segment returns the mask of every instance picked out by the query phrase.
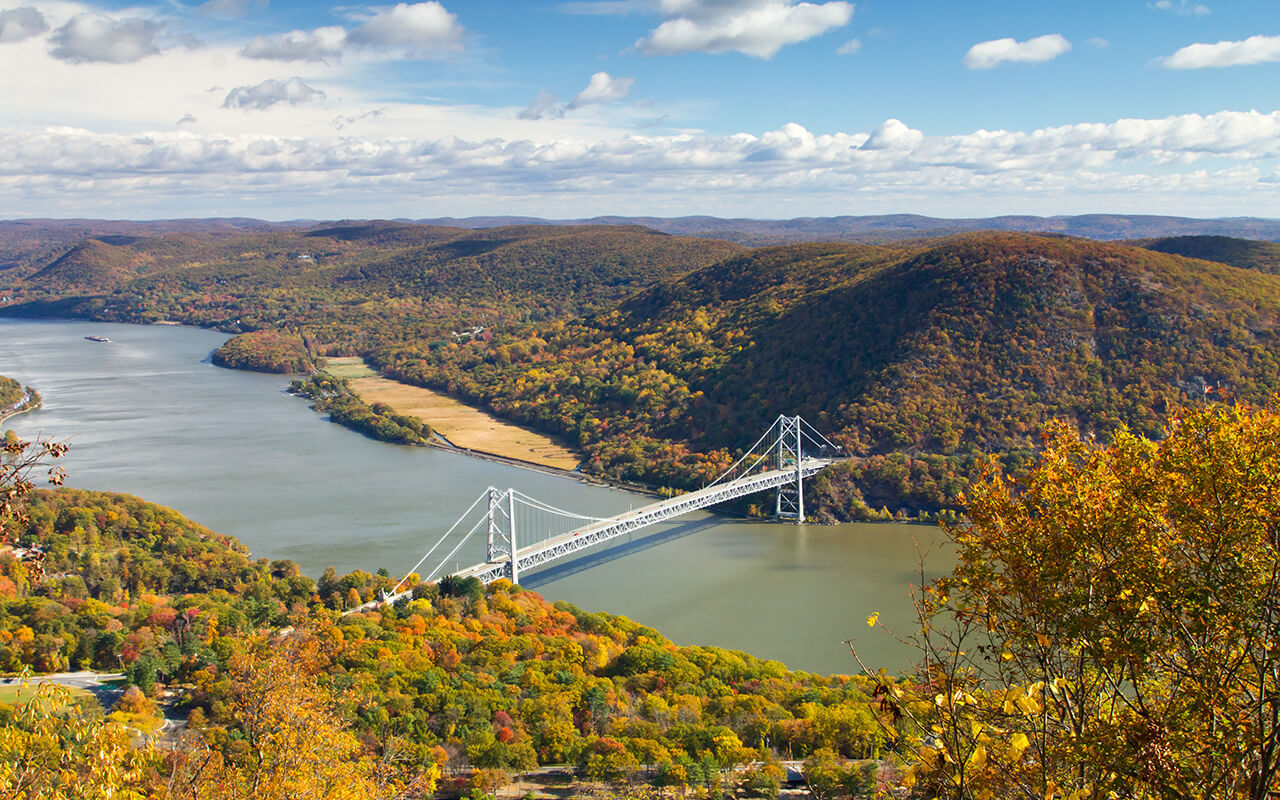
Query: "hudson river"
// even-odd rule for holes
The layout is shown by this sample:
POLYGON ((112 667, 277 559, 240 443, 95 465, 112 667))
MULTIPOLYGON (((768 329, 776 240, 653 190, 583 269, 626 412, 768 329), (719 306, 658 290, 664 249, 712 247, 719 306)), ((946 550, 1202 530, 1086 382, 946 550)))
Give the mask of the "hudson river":
MULTIPOLYGON (((647 497, 432 449, 384 444, 336 425, 284 391, 289 378, 223 369, 210 365, 208 355, 228 337, 217 332, 182 327, 0 319, 0 373, 34 386, 44 398, 44 408, 4 423, 24 437, 46 434, 72 444, 65 463, 71 486, 130 493, 173 508, 217 531, 240 538, 257 557, 294 559, 313 578, 331 563, 341 572, 385 568, 397 576, 409 568, 487 486, 512 487, 555 506, 593 516, 606 516, 653 501, 647 497), (111 343, 87 342, 85 335, 107 336, 111 343)), ((738 520, 697 512, 622 543, 584 568, 573 564, 523 576, 523 584, 552 600, 567 600, 585 609, 620 614, 654 627, 679 644, 713 644, 781 660, 792 668, 821 672, 858 672, 842 640, 853 636, 867 666, 900 671, 910 666, 911 651, 864 623, 872 611, 900 635, 911 631, 909 584, 919 581, 917 549, 934 551, 929 567, 947 567, 935 528, 890 524, 800 525, 738 520)), ((477 536, 454 559, 463 566, 483 560, 483 540, 477 536)))

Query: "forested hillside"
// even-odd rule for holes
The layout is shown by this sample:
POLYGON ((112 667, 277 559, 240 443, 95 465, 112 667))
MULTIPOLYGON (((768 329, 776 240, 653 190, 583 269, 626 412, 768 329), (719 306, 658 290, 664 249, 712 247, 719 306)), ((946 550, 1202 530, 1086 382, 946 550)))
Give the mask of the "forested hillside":
POLYGON ((1274 274, 1280 274, 1280 243, 1235 238, 1224 236, 1176 236, 1146 240, 1137 240, 1132 243, 1151 250, 1222 263, 1237 267, 1251 269, 1274 274))
MULTIPOLYGON (((14 547, 0 546, 0 671, 120 670, 150 695, 158 682, 181 687, 192 730, 232 757, 242 733, 243 708, 235 703, 235 665, 274 631, 274 651, 289 651, 298 638, 313 643, 312 660, 287 667, 311 672, 342 698, 341 719, 359 734, 362 754, 392 752, 411 772, 447 764, 491 770, 528 770, 540 764, 576 764, 590 780, 624 780, 647 764, 649 780, 669 787, 720 783, 722 770, 767 757, 771 747, 803 758, 812 754, 868 758, 886 744, 867 678, 825 677, 789 671, 783 664, 713 647, 677 647, 654 630, 620 617, 555 604, 503 581, 485 589, 473 580, 419 586, 411 599, 367 613, 340 615, 395 583, 384 571, 340 576, 330 568, 317 580, 301 575, 290 561, 251 560, 241 544, 186 519, 176 512, 126 495, 63 489, 32 494, 27 521, 3 520, 14 547)), ((0 726, 8 722, 0 702, 0 726)))
POLYGON ((888 245, 808 244, 746 250, 726 242, 681 238, 633 227, 516 226, 475 230, 394 223, 362 223, 246 234, 183 233, 135 240, 122 234, 81 242, 15 288, 17 313, 70 314, 143 322, 166 318, 240 331, 280 330, 233 341, 219 356, 229 363, 295 370, 310 356, 361 355, 388 376, 442 390, 507 417, 566 437, 589 456, 583 469, 607 477, 682 488, 710 480, 779 413, 801 413, 859 457, 815 480, 813 506, 824 519, 946 512, 989 453, 1015 471, 1035 452, 1043 423, 1060 416, 1104 437, 1125 425, 1152 434, 1170 404, 1223 390, 1255 400, 1280 387, 1276 333, 1280 278, 1270 273, 1272 244, 1211 237, 1150 241, 1139 247, 1054 236, 987 232, 888 245), (1156 251, 1161 248, 1210 257, 1236 266, 1156 251))
POLYGON ((1243 397, 1261 398, 1280 387, 1276 325, 1280 307, 1280 277, 1128 247, 1073 239, 990 233, 966 235, 911 249, 850 245, 803 245, 755 250, 641 294, 607 313, 527 334, 432 351, 402 349, 379 356, 392 375, 449 389, 515 418, 565 434, 583 445, 603 473, 687 486, 707 478, 779 413, 801 413, 867 460, 819 480, 830 511, 842 516, 868 513, 865 506, 932 510, 951 505, 981 453, 1001 455, 1014 467, 1037 446, 1039 429, 1050 419, 1062 416, 1104 436, 1124 425, 1153 434, 1171 402, 1198 399, 1219 386, 1243 397))
POLYGON ((0 286, 15 299, 9 313, 62 314, 138 322, 169 319, 237 331, 270 327, 310 325, 326 333, 326 341, 403 336, 406 330, 440 332, 471 321, 497 322, 570 316, 604 308, 657 281, 680 276, 742 250, 732 243, 671 236, 642 228, 598 226, 580 228, 522 226, 477 231, 395 223, 361 223, 312 229, 231 235, 223 233, 171 233, 153 237, 102 235, 80 241, 22 280, 17 273, 0 274, 0 286))

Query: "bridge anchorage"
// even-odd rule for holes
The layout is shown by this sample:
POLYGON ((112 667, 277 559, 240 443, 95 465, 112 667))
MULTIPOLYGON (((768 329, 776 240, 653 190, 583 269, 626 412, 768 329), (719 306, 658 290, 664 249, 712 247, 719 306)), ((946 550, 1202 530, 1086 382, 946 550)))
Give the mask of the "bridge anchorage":
POLYGON ((419 561, 392 591, 355 611, 394 601, 408 594, 407 584, 428 559, 454 537, 457 542, 423 579, 428 583, 449 574, 462 578, 474 577, 486 584, 503 577, 517 584, 522 573, 639 529, 736 498, 772 489, 776 490, 775 515, 778 519, 804 522, 803 481, 845 457, 840 449, 800 417, 782 415, 726 473, 702 488, 603 519, 560 509, 515 490, 489 487, 419 561), (472 566, 445 571, 465 543, 482 528, 487 538, 486 561, 472 566), (454 536, 470 518, 475 520, 465 534, 454 536))

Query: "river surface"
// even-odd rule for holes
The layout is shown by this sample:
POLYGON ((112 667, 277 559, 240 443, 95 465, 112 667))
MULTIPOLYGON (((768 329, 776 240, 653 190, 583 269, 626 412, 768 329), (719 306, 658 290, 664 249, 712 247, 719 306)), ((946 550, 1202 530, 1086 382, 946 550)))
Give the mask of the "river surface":
MULTIPOLYGON (((42 410, 9 419, 4 425, 26 438, 47 434, 72 445, 64 464, 73 487, 131 493, 172 508, 219 532, 236 536, 259 557, 292 559, 314 578, 329 564, 343 572, 384 567, 397 576, 408 570, 487 486, 512 487, 560 508, 602 517, 651 502, 652 498, 434 449, 383 444, 334 424, 285 391, 286 377, 215 368, 207 358, 228 336, 217 332, 183 327, 0 319, 0 373, 35 387, 45 400, 42 410), (109 336, 110 343, 87 342, 85 335, 109 336)), ((910 651, 883 632, 866 628, 865 618, 874 611, 896 632, 907 633, 912 619, 909 586, 919 578, 918 550, 934 552, 928 567, 947 566, 932 527, 888 524, 800 525, 736 520, 699 511, 578 562, 521 577, 522 583, 552 600, 567 600, 585 609, 621 614, 655 628, 677 643, 720 645, 783 661, 791 668, 827 673, 860 671, 842 641, 853 635, 867 666, 903 670, 910 664, 910 651)), ((463 566, 483 560, 482 531, 454 557, 463 566)))

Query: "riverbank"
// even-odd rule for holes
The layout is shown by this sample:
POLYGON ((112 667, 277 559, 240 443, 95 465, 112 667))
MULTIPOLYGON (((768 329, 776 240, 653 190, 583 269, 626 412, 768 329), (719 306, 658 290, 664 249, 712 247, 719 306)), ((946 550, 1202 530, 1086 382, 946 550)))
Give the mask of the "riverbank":
POLYGON ((0 410, 0 423, 4 422, 10 418, 36 410, 42 405, 40 394, 30 387, 26 387, 22 399, 0 410))
POLYGON ((571 474, 581 464, 582 456, 555 438, 497 417, 484 410, 465 404, 445 394, 422 387, 402 383, 378 376, 359 358, 337 358, 329 360, 324 370, 337 377, 346 378, 349 389, 362 401, 372 406, 382 404, 401 414, 419 419, 457 450, 493 456, 521 466, 531 464, 571 474))

